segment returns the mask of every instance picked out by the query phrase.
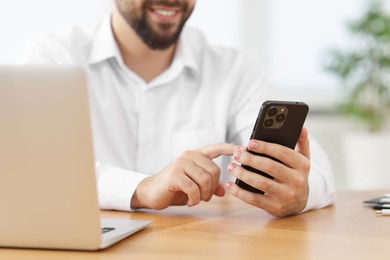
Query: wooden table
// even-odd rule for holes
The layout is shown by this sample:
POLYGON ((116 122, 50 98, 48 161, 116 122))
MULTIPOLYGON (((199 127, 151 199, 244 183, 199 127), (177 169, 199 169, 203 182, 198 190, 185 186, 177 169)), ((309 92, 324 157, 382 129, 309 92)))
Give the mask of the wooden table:
POLYGON ((318 259, 336 260, 341 259, 390 259, 390 216, 376 216, 374 210, 363 205, 363 200, 383 195, 384 191, 343 191, 338 193, 338 198, 335 206, 309 212, 300 215, 279 219, 275 218, 260 210, 245 204, 235 198, 228 195, 223 198, 214 198, 208 203, 203 203, 193 208, 181 207, 174 207, 161 211, 147 211, 131 213, 107 211, 102 211, 102 217, 141 219, 149 219, 155 221, 152 225, 115 245, 105 250, 96 252, 82 252, 20 249, 0 249, 0 259, 52 259, 56 260, 69 259, 154 259, 158 260, 167 259, 318 259))

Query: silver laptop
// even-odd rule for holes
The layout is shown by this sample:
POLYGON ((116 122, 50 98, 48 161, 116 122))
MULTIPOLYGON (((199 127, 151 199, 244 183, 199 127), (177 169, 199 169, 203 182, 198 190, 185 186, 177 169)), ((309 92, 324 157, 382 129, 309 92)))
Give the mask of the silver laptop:
POLYGON ((152 221, 120 219, 100 219, 94 169, 94 159, 91 134, 86 77, 81 69, 73 68, 57 68, 5 66, 0 67, 0 239, 0 247, 51 248, 55 249, 94 250, 105 248, 147 226, 152 221))

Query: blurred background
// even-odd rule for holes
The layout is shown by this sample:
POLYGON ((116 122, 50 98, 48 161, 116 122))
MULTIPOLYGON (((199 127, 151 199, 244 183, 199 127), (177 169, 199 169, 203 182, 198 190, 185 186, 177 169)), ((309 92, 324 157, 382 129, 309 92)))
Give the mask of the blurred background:
MULTIPOLYGON (((328 153, 334 169, 338 189, 370 189, 379 188, 390 189, 390 156, 387 150, 390 145, 389 125, 388 121, 390 74, 390 1, 335 0, 197 0, 196 8, 187 25, 203 30, 210 42, 250 52, 258 59, 273 85, 280 91, 281 98, 309 103, 310 111, 306 125, 328 153)), ((0 64, 13 64, 26 41, 34 34, 61 30, 66 27, 81 24, 96 24, 110 13, 112 0, 26 0, 10 1, 0 0, 0 29, 1 35, 0 64)))

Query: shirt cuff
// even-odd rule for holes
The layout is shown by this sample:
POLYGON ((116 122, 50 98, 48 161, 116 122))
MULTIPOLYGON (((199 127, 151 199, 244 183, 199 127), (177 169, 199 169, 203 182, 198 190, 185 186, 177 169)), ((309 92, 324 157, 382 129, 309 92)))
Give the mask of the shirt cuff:
POLYGON ((309 175, 309 192, 308 199, 307 203, 305 207, 301 212, 302 213, 314 209, 322 208, 330 205, 334 203, 335 199, 335 190, 333 186, 326 184, 331 184, 331 182, 325 180, 325 178, 319 169, 316 165, 312 165, 312 169, 309 175))
POLYGON ((149 175, 137 172, 127 170, 102 164, 98 162, 95 164, 95 168, 97 179, 97 187, 99 202, 99 207, 102 209, 111 210, 130 211, 132 210, 130 205, 132 197, 134 193, 140 182, 149 176, 149 175))

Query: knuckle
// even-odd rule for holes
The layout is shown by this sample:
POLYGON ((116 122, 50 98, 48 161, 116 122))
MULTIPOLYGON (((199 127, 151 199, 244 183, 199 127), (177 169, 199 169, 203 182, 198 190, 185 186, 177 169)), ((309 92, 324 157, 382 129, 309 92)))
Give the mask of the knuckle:
POLYGON ((281 149, 280 153, 278 154, 280 155, 279 159, 284 162, 288 162, 292 160, 293 153, 292 152, 292 151, 286 148, 287 149, 281 149))
POLYGON ((176 158, 174 162, 174 164, 181 164, 179 165, 186 163, 187 161, 187 160, 184 156, 180 156, 176 158))
POLYGON ((254 206, 257 206, 258 201, 257 200, 256 196, 253 194, 249 194, 251 195, 247 197, 247 203, 254 206))
POLYGON ((262 167, 263 171, 272 176, 275 177, 281 176, 284 171, 286 170, 285 165, 284 165, 281 163, 269 158, 265 158, 262 163, 262 167))
POLYGON ((199 184, 203 187, 204 187, 210 183, 211 183, 212 179, 210 175, 209 174, 205 174, 202 170, 201 172, 199 172, 200 179, 199 180, 199 184))
POLYGON ((261 190, 266 191, 269 193, 271 192, 272 193, 271 189, 271 185, 270 184, 267 180, 264 180, 258 183, 260 184, 258 185, 261 190))
POLYGON ((211 168, 210 166, 211 170, 211 173, 215 175, 219 175, 221 173, 221 169, 215 164, 211 161, 211 168))
POLYGON ((238 188, 235 186, 233 186, 230 190, 229 192, 231 192, 229 193, 236 197, 239 197, 240 192, 240 188, 238 188))
POLYGON ((181 154, 180 158, 181 157, 183 157, 187 158, 191 156, 194 152, 195 151, 189 150, 184 150, 181 154))
POLYGON ((183 185, 186 185, 188 189, 189 194, 196 195, 199 191, 199 190, 196 184, 189 180, 186 180, 185 184, 183 185))
POLYGON ((205 170, 211 174, 215 175, 220 174, 221 170, 220 170, 219 166, 218 166, 211 160, 210 159, 207 165, 206 164, 205 170))
POLYGON ((260 141, 259 140, 258 151, 259 153, 268 154, 269 154, 270 148, 270 144, 266 142, 260 141))
POLYGON ((278 173, 282 173, 284 169, 284 166, 280 163, 270 160, 269 161, 269 166, 272 170, 274 172, 278 173))
POLYGON ((297 195, 298 194, 294 191, 292 190, 290 191, 286 191, 284 195, 286 201, 292 201, 296 199, 297 195))
POLYGON ((243 179, 244 175, 244 171, 242 167, 237 166, 234 172, 234 175, 239 179, 243 179))
POLYGON ((256 155, 253 155, 248 152, 244 151, 241 156, 240 161, 241 163, 246 165, 253 166, 254 162, 253 157, 254 156, 256 155))
POLYGON ((272 161, 274 160, 268 158, 264 158, 262 161, 262 165, 263 171, 267 172, 268 173, 272 171, 274 171, 277 169, 275 168, 281 165, 277 165, 279 164, 274 162, 276 161, 272 161))
POLYGON ((302 176, 298 176, 300 177, 297 177, 295 181, 296 185, 298 188, 303 188, 301 187, 305 186, 306 181, 304 177, 302 176))

